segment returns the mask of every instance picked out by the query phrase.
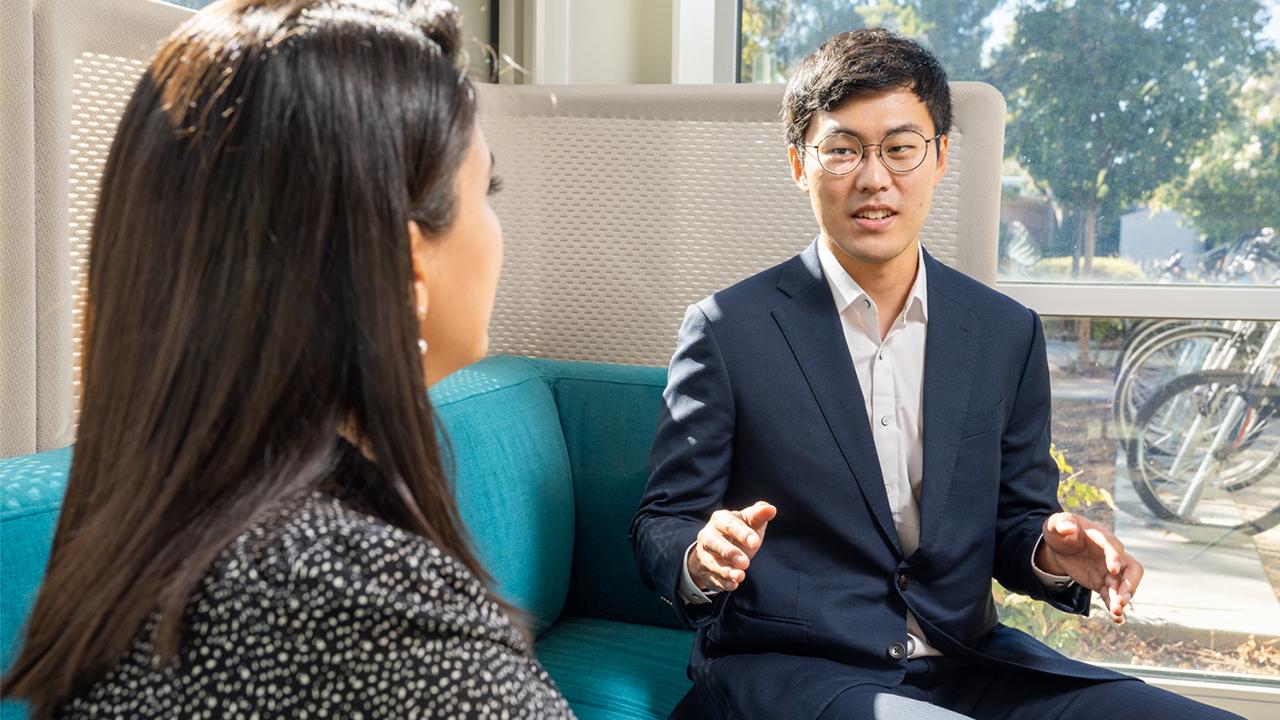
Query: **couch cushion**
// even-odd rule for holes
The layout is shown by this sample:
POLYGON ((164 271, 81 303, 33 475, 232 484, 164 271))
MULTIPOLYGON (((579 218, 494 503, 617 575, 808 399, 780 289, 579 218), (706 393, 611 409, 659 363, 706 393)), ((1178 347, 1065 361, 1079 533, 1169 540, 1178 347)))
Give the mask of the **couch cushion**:
MULTIPOLYGON (((0 669, 8 669, 19 649, 19 639, 44 574, 71 463, 73 449, 69 447, 33 455, 0 459, 0 669)), ((24 704, 0 700, 0 720, 22 720, 28 716, 24 704)))
POLYGON ((561 613, 569 587, 574 545, 573 494, 569 462, 553 397, 545 380, 528 360, 510 357, 490 358, 460 371, 431 388, 432 401, 447 437, 446 463, 452 466, 459 509, 482 563, 494 577, 499 595, 527 611, 530 630, 540 635, 561 613))
POLYGON ((71 462, 73 450, 70 447, 33 455, 0 459, 0 667, 8 667, 17 653, 19 635, 34 601, 45 570, 71 462))
POLYGON ((685 671, 694 636, 692 632, 591 618, 574 617, 566 619, 554 626, 537 644, 537 655, 571 705, 579 720, 617 720, 637 718, 666 718, 691 686, 685 671))
POLYGON ((629 539, 629 526, 642 497, 648 474, 648 458, 661 409, 666 369, 608 364, 546 360, 534 360, 537 367, 549 379, 554 394, 573 473, 576 528, 572 580, 565 614, 674 627, 680 626, 674 611, 641 583, 629 539))

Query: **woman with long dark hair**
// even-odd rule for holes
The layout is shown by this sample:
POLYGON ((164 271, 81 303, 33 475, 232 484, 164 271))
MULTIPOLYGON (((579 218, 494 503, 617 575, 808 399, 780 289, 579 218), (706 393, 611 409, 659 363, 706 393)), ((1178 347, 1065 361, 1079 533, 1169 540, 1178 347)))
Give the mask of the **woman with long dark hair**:
POLYGON ((92 236, 81 414, 76 449, 49 565, 19 656, 2 683, 5 698, 27 700, 35 717, 571 717, 568 707, 530 652, 529 639, 505 604, 485 588, 488 579, 469 547, 442 466, 426 386, 483 355, 502 254, 501 231, 487 199, 493 188, 490 152, 476 123, 473 89, 457 67, 458 24, 452 6, 391 0, 222 0, 194 16, 165 41, 128 102, 106 164, 92 236))

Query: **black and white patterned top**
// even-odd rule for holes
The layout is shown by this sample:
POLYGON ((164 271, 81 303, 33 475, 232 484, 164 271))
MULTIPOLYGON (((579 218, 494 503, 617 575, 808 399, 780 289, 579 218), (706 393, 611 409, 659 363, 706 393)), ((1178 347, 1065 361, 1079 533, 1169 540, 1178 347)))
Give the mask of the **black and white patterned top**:
POLYGON ((114 669, 59 711, 61 718, 368 718, 573 718, 573 714, 541 665, 526 653, 527 644, 475 575, 432 543, 358 511, 332 495, 316 491, 242 534, 217 558, 189 605, 178 663, 165 667, 154 661, 150 639, 157 617, 150 618, 128 655, 114 669))

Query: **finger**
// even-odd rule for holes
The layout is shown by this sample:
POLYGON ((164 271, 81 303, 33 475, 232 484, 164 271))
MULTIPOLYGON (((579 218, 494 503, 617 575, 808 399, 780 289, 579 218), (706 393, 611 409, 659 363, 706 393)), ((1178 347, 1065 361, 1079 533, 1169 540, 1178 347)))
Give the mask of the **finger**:
POLYGON ((1123 569, 1124 546, 1117 538, 1099 527, 1092 527, 1085 531, 1086 536, 1096 547, 1101 549, 1105 560, 1107 571, 1113 575, 1119 575, 1123 569))
POLYGON ((704 528, 699 534, 698 538, 700 547, 716 557, 717 562, 729 566, 745 569, 750 565, 750 559, 746 552, 732 543, 713 528, 704 528))
POLYGON ((1060 554, 1075 554, 1082 546, 1082 540, 1079 521, 1072 513, 1060 512, 1049 516, 1044 523, 1043 532, 1044 537, 1051 549, 1060 554))
POLYGON ((707 581, 718 589, 726 589, 729 584, 734 587, 745 579, 745 572, 724 563, 716 556, 700 547, 697 555, 700 573, 703 579, 707 581))
POLYGON ((1078 530, 1078 524, 1073 513, 1061 512, 1051 515, 1046 522, 1046 530, 1055 534, 1063 538, 1068 538, 1078 530))
POLYGON ((1145 571, 1142 565, 1131 554, 1125 553, 1124 571, 1119 582, 1119 589, 1124 600, 1126 606, 1130 605, 1133 597, 1136 593, 1145 571))
POLYGON ((1116 589, 1117 579, 1113 576, 1107 576, 1100 594, 1110 614, 1112 621, 1118 623, 1123 621, 1123 607, 1120 601, 1120 597, 1116 589))
POLYGON ((711 524, 722 536, 731 541, 744 551, 749 553, 759 547, 760 539, 758 534, 737 513, 725 511, 718 511, 712 515, 711 524))
POLYGON ((740 516, 753 530, 762 535, 766 524, 776 517, 777 511, 776 507, 764 501, 758 501, 758 502, 740 512, 740 516))
POLYGON ((736 589, 738 584, 730 580, 725 579, 717 575, 708 575, 703 582, 698 582, 699 587, 707 591, 728 592, 736 589))

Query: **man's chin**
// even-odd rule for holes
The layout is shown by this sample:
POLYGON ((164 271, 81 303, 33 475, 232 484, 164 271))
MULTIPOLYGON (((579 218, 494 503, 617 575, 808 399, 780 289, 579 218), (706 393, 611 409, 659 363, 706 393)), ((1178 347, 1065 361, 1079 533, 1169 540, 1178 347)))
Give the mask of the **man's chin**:
POLYGON ((899 257, 911 247, 911 243, 892 240, 882 237, 870 238, 846 238, 838 239, 833 242, 837 254, 842 254, 860 264, 867 265, 880 265, 893 261, 899 257))

